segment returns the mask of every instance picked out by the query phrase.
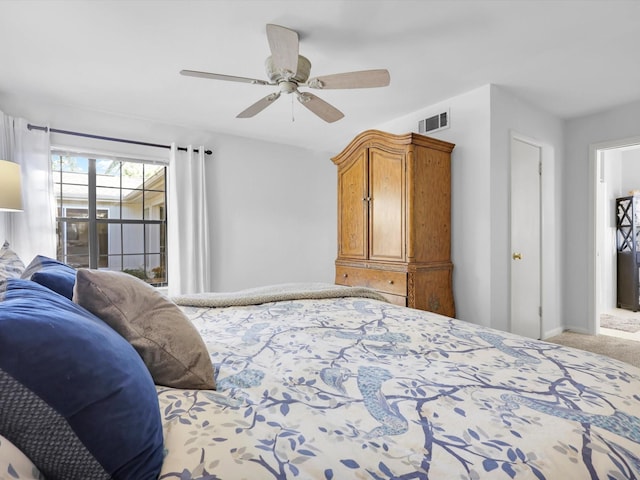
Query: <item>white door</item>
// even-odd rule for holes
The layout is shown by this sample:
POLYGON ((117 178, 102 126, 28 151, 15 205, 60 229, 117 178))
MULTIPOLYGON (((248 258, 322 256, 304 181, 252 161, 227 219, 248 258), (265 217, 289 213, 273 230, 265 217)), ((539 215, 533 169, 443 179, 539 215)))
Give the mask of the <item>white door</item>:
POLYGON ((541 220, 540 184, 541 172, 541 147, 512 137, 511 142, 511 259, 511 332, 535 339, 541 338, 541 220))

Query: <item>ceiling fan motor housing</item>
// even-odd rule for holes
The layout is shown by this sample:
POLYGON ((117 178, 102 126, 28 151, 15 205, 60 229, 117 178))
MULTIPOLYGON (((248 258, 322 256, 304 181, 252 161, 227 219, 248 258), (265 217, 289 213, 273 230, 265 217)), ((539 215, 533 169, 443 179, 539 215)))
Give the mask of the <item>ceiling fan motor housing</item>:
POLYGON ((289 75, 294 72, 284 72, 275 68, 273 61, 272 56, 268 57, 265 63, 265 67, 267 75, 271 82, 275 83, 279 83, 284 81, 299 84, 305 83, 309 77, 311 68, 311 62, 305 57, 299 54, 298 59, 297 70, 293 76, 289 75))

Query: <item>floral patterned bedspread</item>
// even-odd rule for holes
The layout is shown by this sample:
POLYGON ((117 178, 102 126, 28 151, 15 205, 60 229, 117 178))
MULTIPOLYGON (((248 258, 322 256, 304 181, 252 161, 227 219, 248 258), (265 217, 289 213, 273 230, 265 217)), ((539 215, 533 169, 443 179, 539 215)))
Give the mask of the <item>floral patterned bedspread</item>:
POLYGON ((214 308, 182 307, 205 338, 217 373, 218 391, 180 390, 158 387, 167 453, 161 479, 462 479, 488 478, 605 479, 640 478, 640 369, 601 356, 504 333, 432 314, 363 298, 291 300, 244 307, 214 308))

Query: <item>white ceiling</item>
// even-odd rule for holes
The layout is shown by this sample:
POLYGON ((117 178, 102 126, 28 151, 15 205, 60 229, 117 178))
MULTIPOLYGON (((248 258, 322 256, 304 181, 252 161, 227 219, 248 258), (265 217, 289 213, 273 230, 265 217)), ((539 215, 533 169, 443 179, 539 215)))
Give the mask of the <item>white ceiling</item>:
POLYGON ((417 1, 409 0, 314 0, 108 1, 0 0, 0 94, 23 95, 50 103, 112 113, 203 130, 227 133, 322 149, 333 149, 342 145, 356 133, 489 83, 507 87, 517 96, 561 118, 576 117, 640 99, 640 1, 590 0, 417 1), (381 89, 312 91, 345 113, 344 119, 328 125, 286 95, 251 120, 234 118, 238 113, 276 88, 180 76, 181 68, 265 79, 264 60, 270 54, 265 31, 266 23, 280 24, 300 33, 300 53, 312 61, 311 76, 387 67, 391 75, 391 85, 381 89))

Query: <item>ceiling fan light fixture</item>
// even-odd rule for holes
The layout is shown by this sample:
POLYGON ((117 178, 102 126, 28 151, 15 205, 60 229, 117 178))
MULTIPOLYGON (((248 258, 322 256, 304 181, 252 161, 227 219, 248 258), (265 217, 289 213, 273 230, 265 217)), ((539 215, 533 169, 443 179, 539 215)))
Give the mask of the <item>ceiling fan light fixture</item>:
POLYGON ((295 82, 287 81, 280 81, 278 85, 279 85, 280 91, 283 93, 290 94, 296 91, 297 91, 297 86, 298 86, 295 82))

